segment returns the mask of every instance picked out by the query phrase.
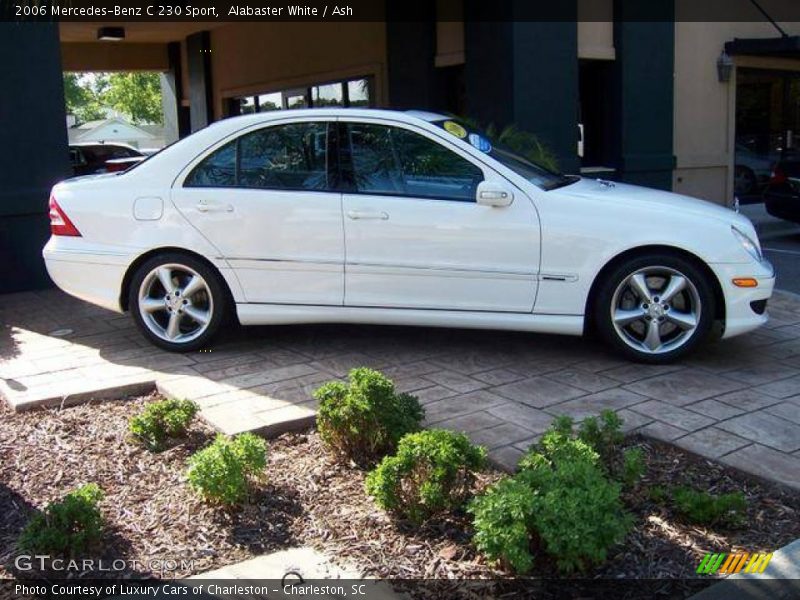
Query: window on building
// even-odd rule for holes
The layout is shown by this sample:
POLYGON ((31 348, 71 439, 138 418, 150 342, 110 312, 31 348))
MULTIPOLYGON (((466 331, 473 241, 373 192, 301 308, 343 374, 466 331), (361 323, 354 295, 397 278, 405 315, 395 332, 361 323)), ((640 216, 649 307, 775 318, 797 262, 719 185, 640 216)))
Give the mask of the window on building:
POLYGON ((342 88, 343 83, 339 82, 338 83, 315 86, 311 88, 312 105, 316 107, 333 106, 344 106, 344 96, 342 88))
POLYGON ((232 187, 283 190, 323 190, 327 188, 327 123, 300 123, 270 127, 246 134, 215 151, 201 162, 190 174, 184 183, 185 187, 232 187))
POLYGON ((462 201, 474 201, 477 184, 483 180, 483 173, 478 167, 436 142, 416 133, 401 128, 362 124, 350 124, 347 126, 355 187, 359 192, 462 201))
POLYGON ((332 106, 351 107, 368 107, 374 105, 373 81, 371 77, 360 78, 315 84, 307 87, 288 89, 266 94, 232 98, 228 103, 228 111, 230 116, 275 110, 332 106))

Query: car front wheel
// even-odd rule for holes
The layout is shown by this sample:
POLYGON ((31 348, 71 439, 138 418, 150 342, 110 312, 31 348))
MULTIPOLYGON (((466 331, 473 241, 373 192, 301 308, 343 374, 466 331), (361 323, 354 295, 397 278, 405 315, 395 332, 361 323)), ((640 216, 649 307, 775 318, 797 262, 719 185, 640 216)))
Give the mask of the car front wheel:
POLYGON ((153 344, 166 350, 182 352, 194 351, 207 345, 220 327, 228 307, 227 297, 218 275, 203 262, 188 255, 166 254, 146 260, 137 270, 132 279, 129 294, 129 306, 136 325, 153 344))
POLYGON ((707 275, 692 262, 679 256, 664 253, 638 257, 616 267, 601 285, 595 307, 595 321, 602 336, 623 354, 637 361, 657 364, 671 362, 687 354, 707 336, 712 326, 715 313, 714 293, 707 275))

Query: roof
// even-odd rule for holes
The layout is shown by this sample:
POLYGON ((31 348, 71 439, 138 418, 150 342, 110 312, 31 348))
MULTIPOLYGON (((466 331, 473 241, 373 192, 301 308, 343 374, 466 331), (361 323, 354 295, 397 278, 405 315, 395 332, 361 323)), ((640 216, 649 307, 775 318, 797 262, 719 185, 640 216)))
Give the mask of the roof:
POLYGON ((766 38, 737 38, 725 44, 725 51, 732 56, 739 55, 766 56, 788 58, 800 58, 800 36, 782 36, 784 37, 766 38))
POLYGON ((89 121, 76 127, 70 128, 70 133, 75 135, 70 135, 70 138, 76 141, 91 137, 92 133, 104 127, 115 125, 122 127, 133 133, 137 133, 136 138, 140 137, 144 139, 154 138, 158 135, 146 130, 141 126, 134 125, 123 119, 116 117, 106 119, 89 121))

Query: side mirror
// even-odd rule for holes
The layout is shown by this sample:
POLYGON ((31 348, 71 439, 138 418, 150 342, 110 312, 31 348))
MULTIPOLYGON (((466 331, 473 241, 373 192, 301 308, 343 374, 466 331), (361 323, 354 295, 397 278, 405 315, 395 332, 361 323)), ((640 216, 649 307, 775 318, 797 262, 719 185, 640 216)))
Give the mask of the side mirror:
POLYGON ((513 201, 513 193, 508 185, 495 181, 483 181, 478 186, 476 192, 476 202, 480 205, 495 207, 508 207, 513 201))

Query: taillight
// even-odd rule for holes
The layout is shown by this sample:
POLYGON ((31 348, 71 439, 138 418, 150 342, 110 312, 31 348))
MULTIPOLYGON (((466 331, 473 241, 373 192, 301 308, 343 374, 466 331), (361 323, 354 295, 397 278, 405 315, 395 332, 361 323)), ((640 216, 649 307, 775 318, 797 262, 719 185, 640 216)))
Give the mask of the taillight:
POLYGON ((54 196, 51 196, 49 200, 49 212, 51 235, 80 237, 82 235, 57 203, 54 196))
POLYGON ((769 184, 772 185, 779 185, 783 184, 787 182, 787 177, 780 167, 776 166, 773 170, 770 177, 769 184))

